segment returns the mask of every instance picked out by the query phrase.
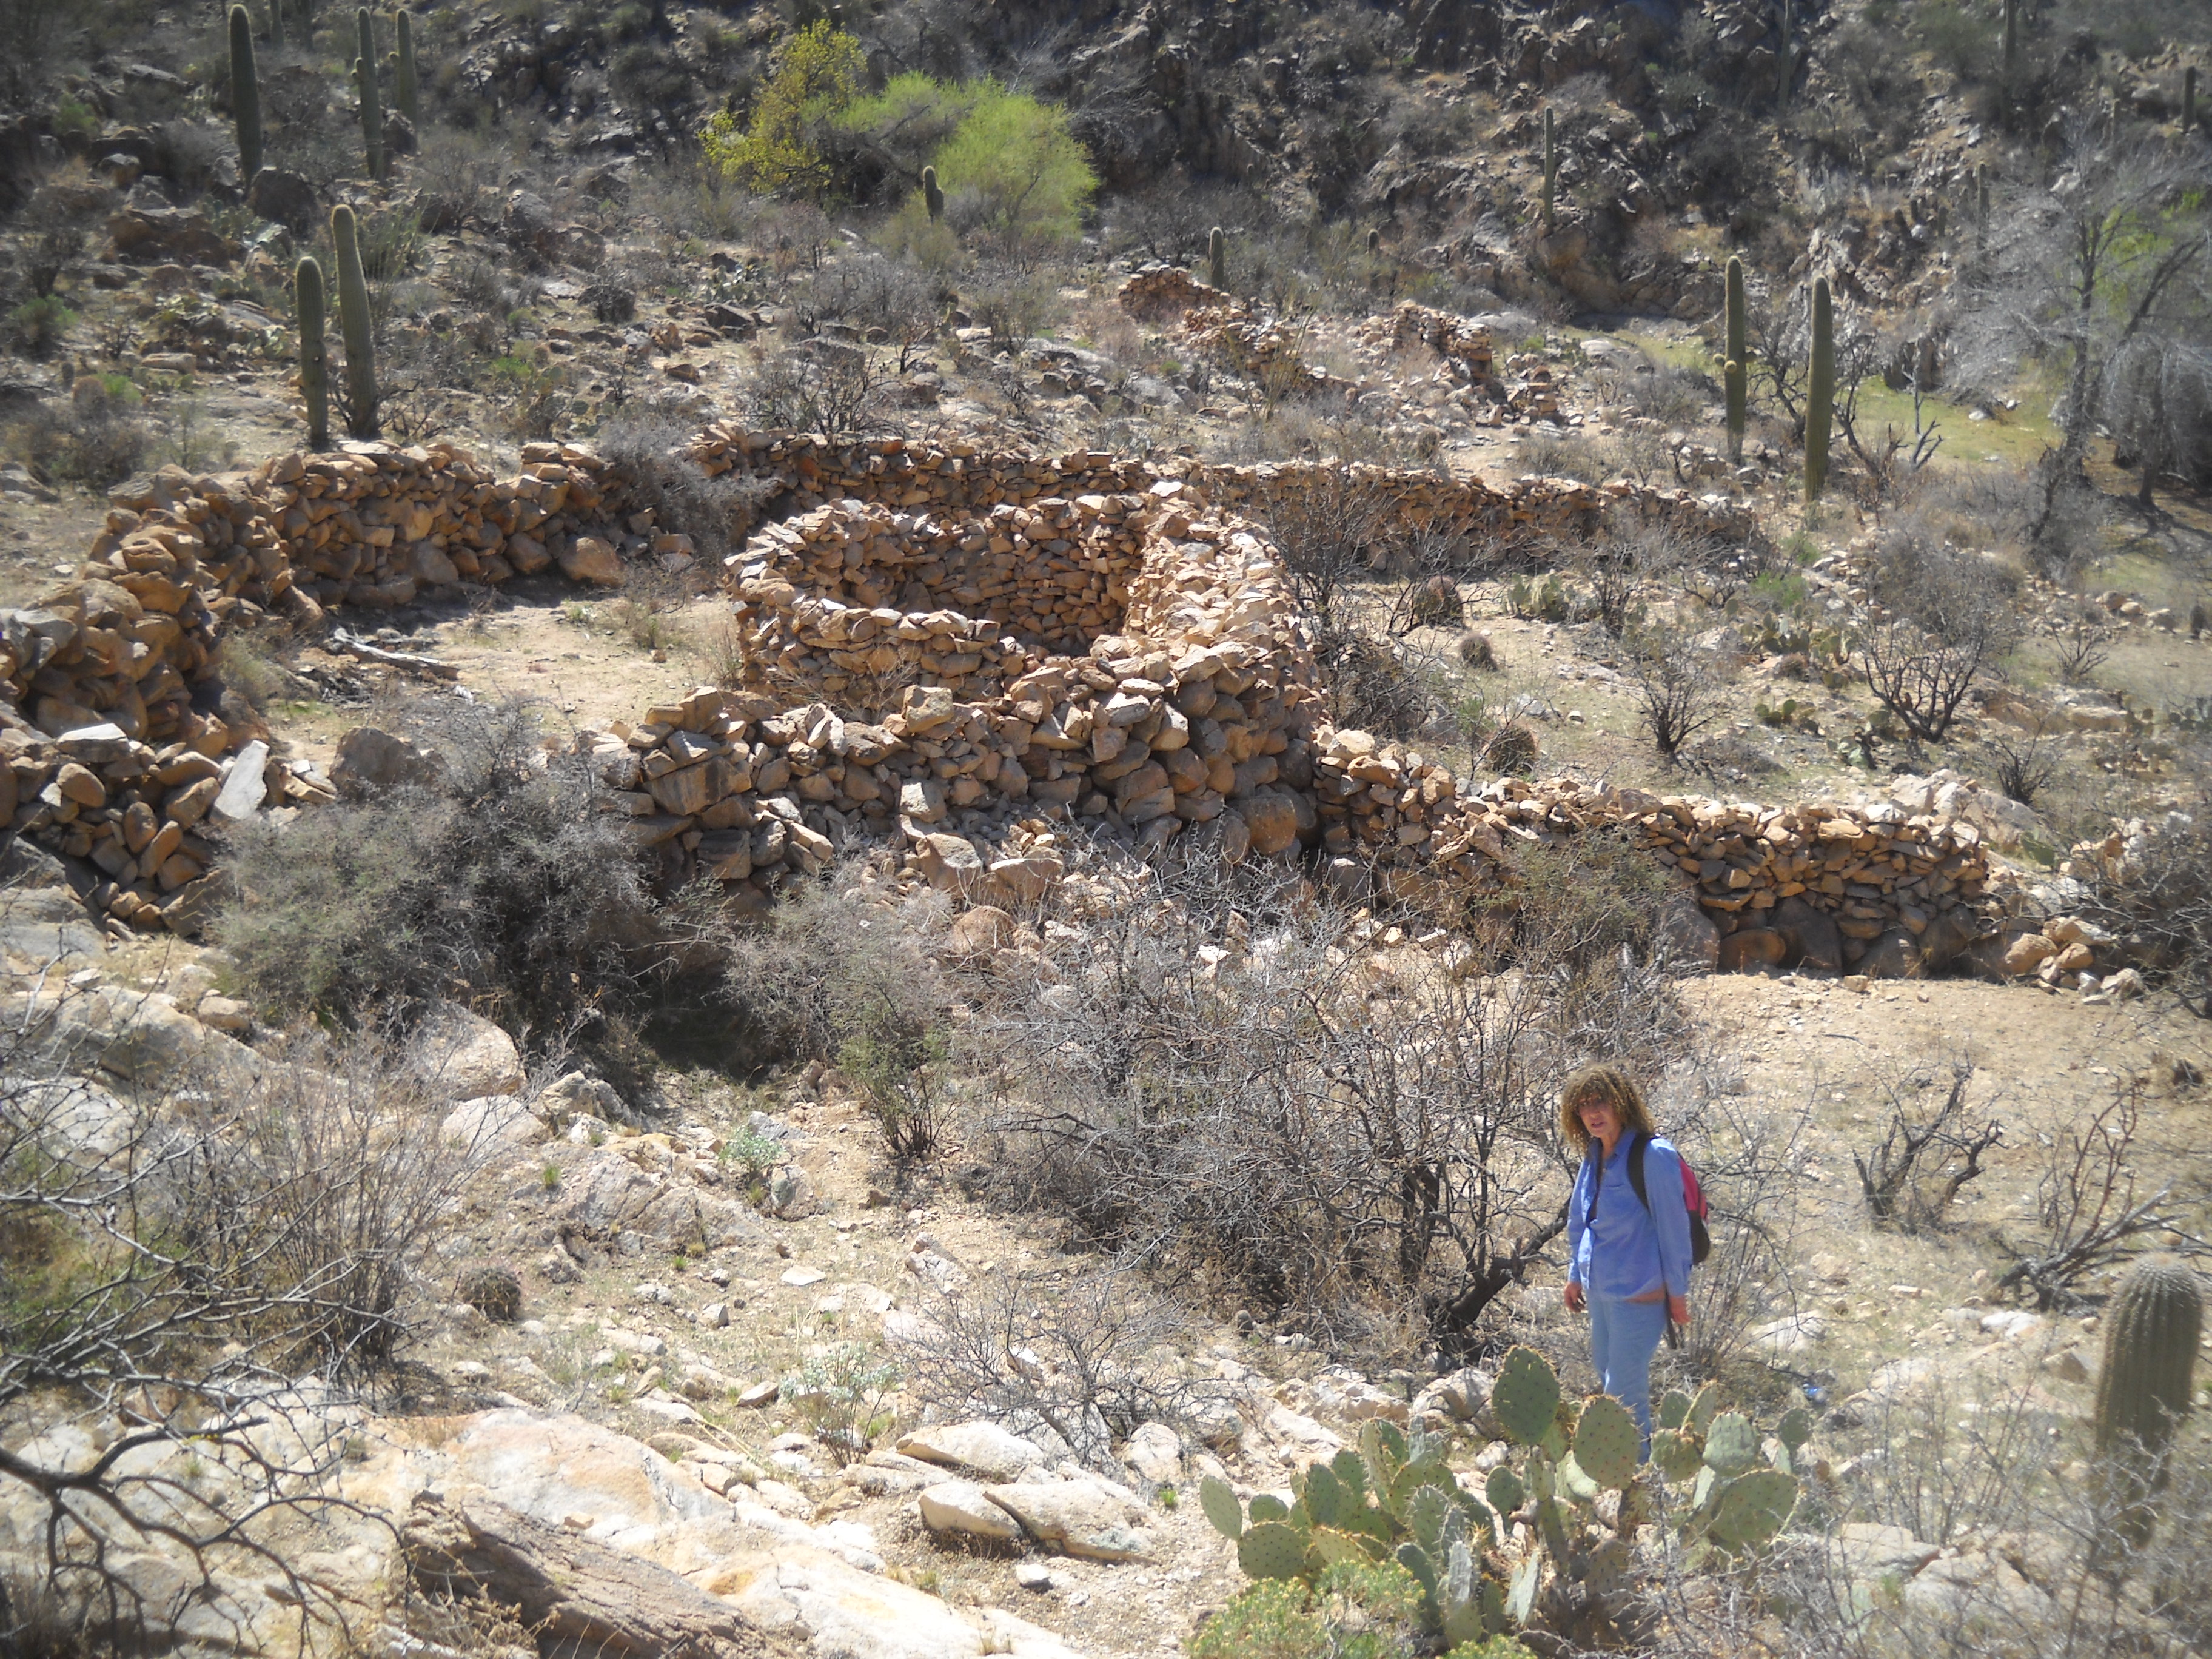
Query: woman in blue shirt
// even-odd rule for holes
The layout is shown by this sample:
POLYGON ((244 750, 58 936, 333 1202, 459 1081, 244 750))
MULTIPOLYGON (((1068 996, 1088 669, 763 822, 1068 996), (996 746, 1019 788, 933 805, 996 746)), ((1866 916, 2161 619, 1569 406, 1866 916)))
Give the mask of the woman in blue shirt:
POLYGON ((1671 1143, 1657 1138, 1643 1094, 1632 1079, 1618 1067, 1601 1065, 1585 1068, 1569 1079, 1561 1093, 1560 1127, 1566 1142, 1583 1153, 1570 1201, 1567 1224, 1570 1264, 1565 1298, 1569 1310, 1590 1313, 1593 1360, 1604 1391, 1629 1406, 1639 1426, 1647 1459, 1651 1430, 1649 1374, 1651 1358, 1669 1321, 1683 1326, 1691 1321, 1686 1293, 1692 1259, 1690 1225, 1680 1156, 1671 1143), (1645 1139, 1644 1199, 1631 1179, 1630 1157, 1639 1137, 1645 1139))

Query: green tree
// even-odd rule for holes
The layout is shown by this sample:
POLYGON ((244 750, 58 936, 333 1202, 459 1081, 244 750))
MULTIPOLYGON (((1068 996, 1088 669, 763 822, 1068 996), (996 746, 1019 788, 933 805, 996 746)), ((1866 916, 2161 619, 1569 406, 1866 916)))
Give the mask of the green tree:
POLYGON ((1081 211, 1097 185, 1097 179, 1079 142, 1070 133, 1066 112, 988 81, 973 85, 974 106, 933 159, 939 182, 957 216, 965 198, 977 223, 1015 248, 1072 240, 1079 233, 1081 211))
POLYGON ((734 115, 726 110, 712 117, 700 135, 708 161, 761 192, 818 195, 834 182, 831 167, 812 137, 812 129, 854 102, 866 64, 860 45, 853 35, 824 21, 808 26, 776 49, 770 78, 755 101, 747 126, 740 133, 734 115))

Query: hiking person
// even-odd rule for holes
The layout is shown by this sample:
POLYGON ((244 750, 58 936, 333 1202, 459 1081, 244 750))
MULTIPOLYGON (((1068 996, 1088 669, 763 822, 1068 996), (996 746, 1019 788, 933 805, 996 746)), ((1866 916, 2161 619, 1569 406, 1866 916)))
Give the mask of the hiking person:
POLYGON ((1560 1095, 1560 1128, 1565 1140, 1583 1152, 1568 1210, 1569 1276, 1564 1297, 1570 1310, 1590 1314, 1592 1358, 1603 1390, 1625 1403, 1635 1415, 1648 1460, 1651 1431, 1649 1374, 1652 1355, 1670 1322, 1686 1327, 1691 1320, 1686 1286, 1693 1261, 1692 1199, 1678 1150, 1656 1134, 1643 1092, 1626 1071, 1595 1064, 1569 1078, 1560 1095))

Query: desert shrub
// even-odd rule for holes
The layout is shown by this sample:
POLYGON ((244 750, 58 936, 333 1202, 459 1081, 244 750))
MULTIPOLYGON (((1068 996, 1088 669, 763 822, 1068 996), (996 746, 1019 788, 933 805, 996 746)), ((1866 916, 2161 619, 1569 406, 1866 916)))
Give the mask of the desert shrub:
POLYGON ((77 320, 77 314, 56 295, 49 295, 24 301, 9 313, 10 337, 18 349, 33 357, 42 357, 52 352, 77 320))
POLYGON ((141 465, 152 436, 135 411, 143 401, 137 387, 119 374, 79 384, 83 389, 67 404, 40 403, 7 428, 8 450, 37 472, 53 481, 101 489, 127 477, 141 465))
POLYGON ((945 997, 920 947, 921 915, 872 906, 835 884, 803 889, 781 902, 757 927, 729 941, 724 979, 726 992, 738 1016, 748 1055, 757 1063, 815 1058, 836 1063, 861 1094, 895 1156, 917 1157, 929 1151, 937 1133, 937 1086, 949 1046, 945 997))
MULTIPOLYGON (((2146 969, 2201 1018, 2212 1018, 2212 812, 2200 796, 2189 813, 2172 813, 2119 860, 2081 860, 2077 866, 2093 893, 2091 915, 2116 935, 2137 940, 2136 956, 2146 969)), ((2092 803, 2089 821, 2110 828, 2112 803, 2101 798, 2092 803)))
POLYGON ((1989 558, 1938 546, 1913 522, 1897 526, 1881 543, 1869 587, 1887 618, 1867 629, 1862 642, 1861 672, 1870 690, 1917 740, 1941 741, 1970 690, 1984 669, 2009 647, 2017 635, 2017 575, 1989 558))
MULTIPOLYGON (((1310 1585, 1302 1579, 1264 1580, 1251 1584, 1206 1620, 1191 1644, 1192 1659, 1407 1659, 1435 1650, 1423 1626, 1424 1590, 1413 1574, 1395 1560, 1376 1563, 1347 1562, 1330 1566, 1310 1585)), ((1481 1643, 1467 1642, 1452 1651, 1468 1659, 1530 1659, 1529 1650, 1510 1638, 1498 1636, 1481 1643)))
POLYGON ((697 557, 712 566, 739 546, 758 520, 769 485, 740 476, 708 477, 686 453, 694 432, 682 422, 647 416, 622 418, 604 427, 594 441, 600 453, 618 465, 628 483, 625 510, 651 509, 655 528, 690 537, 697 557))
POLYGON ((842 1466, 865 1456, 874 1438, 890 1425, 892 1397, 900 1378, 899 1366, 880 1352, 858 1342, 845 1342, 809 1357, 795 1372, 781 1379, 779 1396, 808 1423, 817 1441, 829 1449, 833 1461, 842 1466))
POLYGON ((952 1421, 981 1416, 1121 1480, 1114 1447, 1146 1421, 1184 1425, 1206 1401, 1226 1402, 1229 1393, 1217 1383, 1190 1376, 1167 1346, 1186 1333, 1186 1315, 1151 1291, 1136 1272, 1109 1269, 1068 1275, 1061 1272, 994 1273, 924 1300, 893 1340, 913 1398, 952 1421))
POLYGON ((1545 1083, 1582 1052, 1622 1053, 1628 1027, 1640 1028, 1644 1048, 1669 1026, 1663 985, 1629 968, 1608 991, 1569 969, 1516 975, 1376 977, 1365 954, 1343 949, 1344 919, 1259 876, 1225 877, 1194 863, 1051 949, 1063 997, 1012 996, 980 1010, 972 1029, 998 1090, 984 1108, 1006 1198, 1068 1215, 1085 1238, 1285 1313, 1335 1341, 1395 1346, 1409 1328, 1447 1354, 1468 1351, 1486 1308, 1530 1270, 1565 1226, 1565 1190, 1545 1083), (1607 996, 1634 1015, 1607 1015, 1595 1003, 1607 996))
POLYGON ((797 32, 777 48, 769 80, 758 92, 746 127, 740 132, 735 117, 725 110, 711 118, 699 137, 709 163, 760 192, 820 192, 833 182, 831 169, 810 128, 853 102, 866 64, 858 40, 826 21, 818 21, 797 32))
POLYGON ((1662 756, 1673 762, 1691 738, 1718 720, 1724 710, 1719 668, 1681 630, 1653 626, 1634 629, 1624 641, 1623 672, 1644 732, 1662 756))
POLYGON ((441 781, 308 814, 288 828, 234 831, 228 853, 240 895, 213 926, 255 1004, 277 1010, 321 1010, 354 1019, 385 1006, 411 1006, 440 995, 465 1001, 514 1024, 566 1031, 591 1010, 639 989, 645 972, 638 954, 656 938, 657 925, 640 860, 616 816, 600 810, 603 790, 581 757, 545 755, 537 710, 514 702, 494 708, 419 711, 406 724, 447 759, 441 781))
POLYGON ((884 379, 872 356, 864 349, 831 341, 813 341, 800 348, 768 350, 760 355, 743 383, 742 394, 758 426, 834 434, 865 432, 882 421, 884 379))
POLYGON ((2002 1127, 1994 1118, 1977 1125, 1964 1103, 1974 1067, 1960 1061, 1950 1065, 1947 1079, 1937 1066, 1923 1066, 1882 1084, 1890 1117, 1882 1139, 1853 1158, 1870 1219, 1909 1232, 1931 1230, 1945 1223, 1961 1188, 1984 1173, 1980 1158, 2002 1140, 2002 1127), (1933 1090, 1943 1091, 1932 1106, 1923 1105, 1912 1097, 1933 1090))

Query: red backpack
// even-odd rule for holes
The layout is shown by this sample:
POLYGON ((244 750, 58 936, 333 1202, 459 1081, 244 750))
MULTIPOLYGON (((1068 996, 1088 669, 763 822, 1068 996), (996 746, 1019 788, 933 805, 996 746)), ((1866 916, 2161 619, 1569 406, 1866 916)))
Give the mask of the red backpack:
MULTIPOLYGON (((1711 1245, 1708 1224, 1709 1208, 1700 1184, 1687 1160, 1678 1152, 1689 1224, 1692 1265, 1702 1264, 1710 1256, 1711 1245)), ((1651 1136, 1638 1131, 1631 1148, 1628 1164, 1630 1182, 1649 1213, 1650 1206, 1645 1174, 1645 1155, 1651 1136)), ((1599 1161, 1591 1200, 1594 1207, 1597 1191, 1602 1185, 1602 1160, 1599 1161)))

